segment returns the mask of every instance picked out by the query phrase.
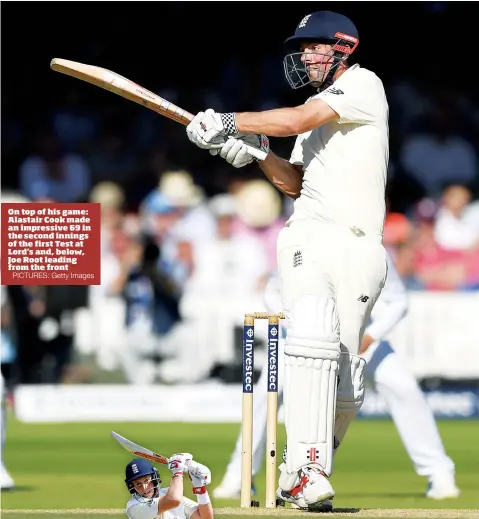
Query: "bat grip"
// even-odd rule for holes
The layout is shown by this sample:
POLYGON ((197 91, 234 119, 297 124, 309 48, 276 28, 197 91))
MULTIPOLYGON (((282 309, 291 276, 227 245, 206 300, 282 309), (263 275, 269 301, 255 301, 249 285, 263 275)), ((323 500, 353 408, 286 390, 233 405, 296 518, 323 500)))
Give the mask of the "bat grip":
POLYGON ((248 153, 258 160, 261 161, 265 160, 267 156, 267 153, 261 150, 246 144, 245 145, 248 151, 248 153))

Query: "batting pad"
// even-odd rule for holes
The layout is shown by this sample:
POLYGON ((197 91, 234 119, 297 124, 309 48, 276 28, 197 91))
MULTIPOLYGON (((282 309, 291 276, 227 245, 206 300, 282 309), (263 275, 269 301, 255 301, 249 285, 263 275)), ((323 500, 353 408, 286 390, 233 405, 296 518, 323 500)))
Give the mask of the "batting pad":
POLYGON ((313 464, 319 465, 326 475, 331 474, 334 443, 334 437, 333 433, 336 401, 336 392, 338 372, 338 361, 334 358, 340 354, 327 349, 317 348, 314 352, 314 358, 299 357, 285 354, 284 406, 287 435, 287 446, 286 469, 289 474, 295 473, 302 467, 313 464))

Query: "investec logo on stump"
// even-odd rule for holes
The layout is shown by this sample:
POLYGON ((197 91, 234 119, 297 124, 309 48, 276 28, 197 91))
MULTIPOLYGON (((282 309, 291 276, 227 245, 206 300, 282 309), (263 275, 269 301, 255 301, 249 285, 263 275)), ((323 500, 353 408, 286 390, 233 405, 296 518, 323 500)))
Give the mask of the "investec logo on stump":
POLYGON ((243 349, 243 370, 244 368, 243 377, 243 393, 253 393, 253 373, 254 365, 253 358, 254 336, 254 326, 245 327, 244 334, 245 347, 243 349))
POLYGON ((278 340, 277 338, 278 334, 278 330, 276 326, 270 326, 269 334, 268 353, 268 392, 274 392, 278 391, 278 379, 277 362, 278 340))

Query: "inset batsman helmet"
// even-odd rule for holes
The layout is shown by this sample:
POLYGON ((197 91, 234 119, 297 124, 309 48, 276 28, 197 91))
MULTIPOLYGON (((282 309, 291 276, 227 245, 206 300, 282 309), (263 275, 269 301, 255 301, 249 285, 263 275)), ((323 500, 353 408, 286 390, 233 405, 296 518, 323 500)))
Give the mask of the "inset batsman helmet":
POLYGON ((304 17, 299 23, 293 36, 286 39, 284 44, 296 52, 288 54, 284 59, 284 68, 286 77, 290 86, 294 89, 300 88, 308 84, 318 87, 326 88, 333 82, 334 71, 339 64, 350 56, 356 49, 359 43, 359 38, 357 29, 351 20, 341 14, 329 11, 317 11, 304 17), (305 42, 314 42, 332 44, 333 55, 329 56, 333 62, 328 72, 319 83, 311 78, 305 65, 301 60, 300 44, 305 42))
POLYGON ((129 462, 125 470, 125 483, 131 495, 135 496, 138 500, 145 499, 136 490, 133 483, 138 478, 150 475, 154 486, 155 492, 153 498, 158 496, 159 485, 161 484, 161 479, 158 471, 147 459, 137 458, 129 462))

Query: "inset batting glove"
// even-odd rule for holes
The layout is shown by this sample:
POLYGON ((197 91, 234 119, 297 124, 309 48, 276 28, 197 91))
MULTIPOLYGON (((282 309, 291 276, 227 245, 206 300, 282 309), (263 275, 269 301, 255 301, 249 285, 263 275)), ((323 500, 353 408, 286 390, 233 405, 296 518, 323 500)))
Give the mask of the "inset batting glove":
POLYGON ((188 453, 179 453, 181 454, 176 454, 169 458, 168 464, 168 468, 172 471, 172 476, 174 477, 178 475, 183 475, 183 473, 187 471, 190 464, 192 460, 192 455, 188 453))
POLYGON ((192 482, 193 489, 198 488, 204 487, 210 483, 211 483, 211 473, 210 469, 206 466, 197 462, 191 461, 188 472, 189 473, 189 477, 192 482))

